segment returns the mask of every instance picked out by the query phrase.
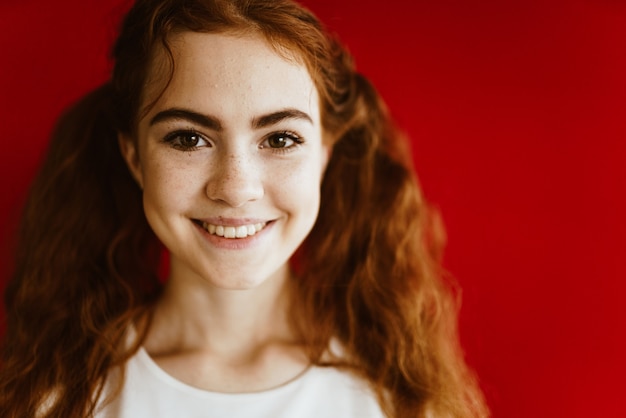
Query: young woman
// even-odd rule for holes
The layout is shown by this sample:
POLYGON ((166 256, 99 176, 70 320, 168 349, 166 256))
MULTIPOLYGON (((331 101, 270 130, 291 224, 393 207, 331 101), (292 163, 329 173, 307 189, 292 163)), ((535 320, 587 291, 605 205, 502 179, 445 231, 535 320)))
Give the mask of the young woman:
POLYGON ((456 332, 456 307, 450 287, 441 279, 436 228, 411 170, 403 137, 396 131, 375 89, 355 70, 349 57, 307 10, 287 0, 138 0, 126 17, 114 49, 115 67, 110 81, 77 103, 59 122, 46 159, 25 208, 14 276, 5 294, 9 329, 4 341, 0 385, 0 416, 15 417, 475 417, 487 414, 478 386, 462 359, 456 332), (168 277, 158 278, 165 263, 168 277))

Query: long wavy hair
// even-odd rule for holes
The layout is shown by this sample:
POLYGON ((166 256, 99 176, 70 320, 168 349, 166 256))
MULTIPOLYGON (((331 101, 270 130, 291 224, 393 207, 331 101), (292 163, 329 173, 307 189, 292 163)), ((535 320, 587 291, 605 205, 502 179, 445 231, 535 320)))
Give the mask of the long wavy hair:
POLYGON ((139 348, 149 326, 149 312, 161 293, 162 284, 158 276, 160 245, 144 218, 140 192, 118 150, 117 133, 132 135, 145 109, 141 107, 150 69, 159 64, 171 76, 176 68, 169 37, 182 31, 251 33, 261 35, 279 52, 306 65, 320 94, 323 129, 334 149, 323 181, 320 213, 315 226, 293 259, 297 278, 293 283, 293 327, 303 340, 312 364, 347 367, 370 383, 388 417, 477 417, 489 414, 474 376, 464 362, 457 335, 458 293, 442 273, 437 219, 422 196, 412 168, 405 138, 395 127, 376 90, 355 69, 350 56, 309 11, 289 0, 137 0, 127 15, 113 49, 114 67, 111 80, 91 93, 62 116, 56 128, 45 161, 30 191, 19 232, 15 269, 5 294, 8 328, 3 342, 0 378, 0 415, 4 417, 90 417, 101 400, 104 381, 109 371, 124 364, 139 348), (334 338, 342 345, 344 356, 331 360, 323 354, 334 338), (130 323, 140 330, 133 344, 124 344, 130 323))

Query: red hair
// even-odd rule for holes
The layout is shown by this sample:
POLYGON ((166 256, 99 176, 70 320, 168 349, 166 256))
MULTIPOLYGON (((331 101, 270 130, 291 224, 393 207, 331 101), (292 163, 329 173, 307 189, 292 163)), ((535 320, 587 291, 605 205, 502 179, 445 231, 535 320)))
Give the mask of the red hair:
POLYGON ((132 135, 143 110, 144 87, 156 60, 172 75, 176 67, 167 37, 180 31, 257 33, 280 53, 307 66, 320 95, 324 132, 333 149, 323 182, 320 212, 315 226, 297 255, 297 278, 293 283, 293 326, 306 346, 312 363, 348 367, 369 381, 389 417, 420 417, 431 411, 436 415, 462 417, 487 416, 487 411, 475 378, 463 361, 456 328, 458 304, 452 287, 443 280, 432 213, 421 194, 410 161, 405 138, 395 128, 376 90, 356 71, 348 54, 307 10, 289 0, 138 0, 126 17, 113 51, 115 65, 111 81, 87 96, 62 117, 53 136, 45 162, 31 189, 21 225, 14 275, 5 293, 9 329, 3 344, 0 377, 0 415, 8 417, 34 416, 38 410, 48 417, 80 417, 92 415, 108 372, 126 361, 142 343, 150 310, 162 291, 157 275, 159 244, 143 216, 140 191, 130 175, 117 146, 118 132, 132 135), (334 337, 342 344, 346 356, 329 362, 321 356, 334 337), (142 331, 131 348, 121 344, 132 322, 142 331))

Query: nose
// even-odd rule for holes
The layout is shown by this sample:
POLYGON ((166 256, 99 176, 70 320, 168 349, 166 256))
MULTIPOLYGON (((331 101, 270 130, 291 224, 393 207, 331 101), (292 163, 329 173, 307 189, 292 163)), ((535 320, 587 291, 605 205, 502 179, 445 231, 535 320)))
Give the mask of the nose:
POLYGON ((232 207, 240 207, 244 205, 248 202, 261 199, 264 194, 263 183, 261 177, 262 173, 258 165, 254 163, 254 159, 241 154, 222 155, 213 170, 207 185, 207 195, 211 200, 223 203, 232 207))

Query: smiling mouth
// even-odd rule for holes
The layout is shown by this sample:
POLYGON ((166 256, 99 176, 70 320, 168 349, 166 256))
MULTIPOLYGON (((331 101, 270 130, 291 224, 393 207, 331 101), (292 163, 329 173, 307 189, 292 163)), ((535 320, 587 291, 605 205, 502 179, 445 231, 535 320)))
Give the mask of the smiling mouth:
POLYGON ((252 236, 264 229, 268 222, 236 226, 232 226, 214 225, 206 222, 202 222, 198 224, 210 234, 229 239, 240 239, 252 236))

